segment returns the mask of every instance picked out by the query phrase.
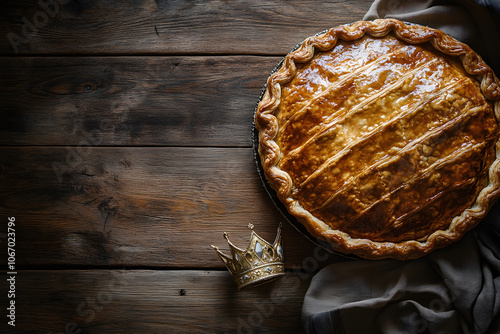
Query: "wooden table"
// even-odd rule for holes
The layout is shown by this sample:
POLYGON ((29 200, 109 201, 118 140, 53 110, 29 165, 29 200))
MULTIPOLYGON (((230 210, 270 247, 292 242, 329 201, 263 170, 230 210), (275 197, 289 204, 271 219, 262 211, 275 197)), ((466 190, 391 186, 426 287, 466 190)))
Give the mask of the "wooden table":
POLYGON ((340 260, 337 256, 328 256, 286 222, 283 228, 287 275, 272 283, 240 291, 210 245, 218 245, 225 251, 229 249, 221 234, 227 232, 234 243, 245 248, 249 241, 248 223, 253 223, 258 234, 272 242, 279 222, 284 220, 263 189, 254 162, 251 135, 254 108, 266 78, 279 59, 304 38, 331 27, 361 20, 372 0, 319 2, 303 1, 176 1, 12 0, 0 4, 1 107, 0 120, 0 247, 4 275, 0 285, 2 298, 1 333, 297 333, 303 331, 300 318, 303 296, 315 271, 327 263, 340 260), (8 261, 8 232, 15 232, 15 256, 8 261), (7 308, 15 300, 15 327, 8 325, 7 308), (6 298, 11 288, 8 272, 15 270, 15 297, 6 298), (8 230, 9 217, 15 217, 14 230, 8 230))

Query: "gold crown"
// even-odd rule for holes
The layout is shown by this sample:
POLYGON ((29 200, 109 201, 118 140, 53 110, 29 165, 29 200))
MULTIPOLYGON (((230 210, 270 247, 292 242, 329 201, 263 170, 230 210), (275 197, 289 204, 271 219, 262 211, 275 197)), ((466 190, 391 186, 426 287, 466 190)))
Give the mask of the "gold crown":
POLYGON ((272 245, 256 234, 253 230, 253 223, 247 226, 252 230, 250 243, 245 251, 233 245, 229 240, 228 234, 224 231, 224 235, 231 249, 231 256, 222 253, 219 248, 213 245, 212 246, 223 261, 236 283, 239 289, 275 278, 284 275, 284 260, 283 251, 281 243, 281 224, 279 225, 276 238, 272 245))

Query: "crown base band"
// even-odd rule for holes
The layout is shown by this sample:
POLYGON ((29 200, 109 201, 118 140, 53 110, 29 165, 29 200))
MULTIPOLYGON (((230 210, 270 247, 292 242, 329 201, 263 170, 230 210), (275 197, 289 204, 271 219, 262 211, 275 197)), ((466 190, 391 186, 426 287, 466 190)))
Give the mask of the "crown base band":
POLYGON ((284 267, 283 263, 268 263, 266 264, 260 265, 235 276, 234 275, 234 279, 239 289, 250 286, 254 286, 264 282, 284 275, 284 267))

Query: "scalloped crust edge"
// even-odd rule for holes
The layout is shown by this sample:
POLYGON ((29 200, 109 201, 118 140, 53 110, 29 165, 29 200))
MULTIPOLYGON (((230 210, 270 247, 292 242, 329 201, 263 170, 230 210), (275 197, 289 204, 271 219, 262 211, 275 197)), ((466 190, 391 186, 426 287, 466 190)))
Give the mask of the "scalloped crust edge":
POLYGON ((310 234, 331 244, 334 250, 346 254, 351 254, 368 259, 392 258, 402 260, 414 259, 422 256, 435 249, 444 247, 460 239, 466 232, 474 227, 484 218, 495 201, 500 195, 500 138, 496 144, 496 159, 490 167, 488 173, 489 183, 478 195, 475 202, 452 220, 447 230, 436 230, 424 241, 411 240, 398 243, 388 242, 376 242, 371 240, 351 238, 347 233, 333 229, 303 208, 298 201, 291 197, 292 181, 289 174, 277 167, 280 156, 280 148, 274 140, 278 130, 278 122, 273 113, 280 104, 281 86, 291 80, 297 72, 296 63, 305 63, 312 59, 316 50, 325 51, 334 47, 338 40, 350 41, 361 38, 366 34, 375 37, 383 37, 392 32, 396 37, 410 44, 419 44, 428 42, 437 50, 447 55, 459 58, 465 70, 470 74, 477 77, 482 92, 488 100, 492 101, 494 111, 497 121, 500 120, 500 82, 490 67, 483 61, 481 57, 468 46, 438 30, 418 25, 407 24, 395 19, 380 19, 372 21, 359 21, 349 25, 338 26, 318 35, 306 38, 297 49, 286 55, 280 68, 269 76, 264 94, 256 109, 255 124, 259 134, 259 153, 265 176, 281 201, 287 209, 300 223, 304 225, 310 234))

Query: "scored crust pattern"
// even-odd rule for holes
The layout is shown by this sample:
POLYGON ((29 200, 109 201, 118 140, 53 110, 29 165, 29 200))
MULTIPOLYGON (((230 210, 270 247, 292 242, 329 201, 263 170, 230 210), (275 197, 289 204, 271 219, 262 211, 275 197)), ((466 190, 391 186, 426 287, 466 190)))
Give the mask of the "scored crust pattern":
MULTIPOLYGON (((268 78, 266 89, 256 111, 255 122, 259 135, 259 152, 265 176, 287 210, 303 224, 313 236, 329 242, 335 250, 373 259, 386 258, 407 259, 416 258, 459 239, 485 216, 494 201, 499 196, 500 178, 500 161, 497 120, 500 113, 500 84, 493 72, 473 50, 438 30, 416 25, 409 25, 394 19, 382 19, 370 22, 364 21, 334 28, 322 34, 308 38, 295 50, 284 58, 280 68, 268 78), (360 69, 343 76, 343 84, 360 73, 374 71, 374 64, 399 58, 397 50, 405 45, 422 45, 418 52, 413 49, 411 73, 442 72, 443 78, 454 78, 430 92, 425 103, 396 117, 416 118, 411 122, 417 122, 415 110, 420 109, 420 115, 425 115, 424 104, 442 100, 440 109, 450 113, 456 112, 456 116, 438 115, 459 121, 437 123, 434 130, 419 135, 419 143, 404 143, 404 148, 391 149, 400 155, 383 159, 375 155, 364 173, 368 174, 389 161, 401 160, 401 156, 410 161, 416 161, 423 155, 429 156, 426 167, 412 175, 407 183, 392 187, 390 192, 364 206, 375 210, 390 207, 394 212, 392 193, 403 193, 410 183, 417 185, 426 174, 436 170, 448 176, 439 179, 444 192, 453 194, 454 188, 446 189, 446 183, 462 172, 464 180, 458 186, 456 195, 446 195, 460 211, 454 216, 452 210, 434 214, 445 217, 433 223, 431 214, 428 224, 419 230, 405 229, 405 222, 397 219, 385 225, 378 226, 379 231, 371 231, 372 213, 363 217, 363 210, 357 211, 342 224, 343 217, 330 214, 345 210, 333 204, 351 187, 351 194, 344 199, 354 208, 361 199, 365 201, 366 194, 338 178, 333 180, 338 190, 323 197, 318 182, 308 188, 311 179, 323 178, 322 171, 338 163, 346 153, 358 152, 360 141, 341 146, 344 152, 335 152, 335 157, 327 156, 322 160, 321 150, 315 157, 314 144, 323 137, 342 138, 334 126, 322 126, 318 134, 306 135, 303 129, 289 131, 296 124, 303 126, 307 119, 308 108, 329 94, 333 85, 305 101, 288 101, 287 96, 291 94, 286 84, 300 82, 299 70, 315 59, 318 53, 330 51, 341 43, 362 40, 366 36, 382 39, 394 44, 396 51, 379 55, 377 60, 358 65, 360 69), (431 153, 443 132, 455 129, 468 138, 469 134, 463 129, 466 123, 476 137, 468 143, 457 142, 456 146, 464 148, 453 152, 453 160, 462 161, 453 171, 447 159, 433 158, 431 153), (460 66, 447 66, 439 59, 427 59, 430 47, 437 50, 460 66), (461 100, 448 103, 444 97, 458 86, 463 87, 461 100), (305 164, 292 159, 305 151, 309 151, 309 161, 305 164), (466 190, 473 194, 472 200, 464 201, 460 191, 466 190), (474 96, 474 80, 478 82, 481 94, 474 96), (434 146, 425 145, 425 141, 431 139, 434 146), (353 217, 362 223, 355 223, 348 220, 353 217), (478 164, 467 163, 480 158, 478 164), (469 110, 461 115, 461 107, 469 110), (476 124, 469 122, 468 118, 475 119, 476 124), (488 108, 492 116, 488 119, 488 108), (299 142, 303 136, 306 142, 299 142), (418 64, 420 57, 424 62, 418 64)), ((377 100, 382 101, 381 96, 395 87, 411 86, 407 80, 409 73, 401 78, 387 79, 387 84, 378 88, 383 93, 377 93, 356 104, 349 114, 363 114, 363 105, 377 100)), ((379 120, 373 134, 381 127, 391 127, 393 123, 379 120)), ((357 175, 359 188, 363 188, 364 174, 357 175)), ((373 142, 368 130, 362 134, 367 142, 373 142)), ((431 197, 424 203, 436 201, 436 208, 444 205, 431 197)), ((363 123, 351 125, 352 129, 363 129, 363 123)), ((410 210, 400 217, 419 215, 410 210)), ((438 150, 444 151, 448 145, 444 142, 438 150)), ((424 183, 418 191, 422 192, 429 185, 424 183)), ((343 116, 330 124, 340 124, 343 116)), ((378 171, 380 175, 391 172, 390 168, 382 172, 378 171)), ((430 120, 420 116, 420 122, 430 120)), ((350 98, 348 89, 343 96, 350 98)), ((330 122, 336 115, 328 115, 330 122)), ((417 193, 408 192, 407 197, 417 193)), ((401 174, 402 166, 396 171, 401 174)), ((350 128, 345 123, 342 128, 350 128)))

